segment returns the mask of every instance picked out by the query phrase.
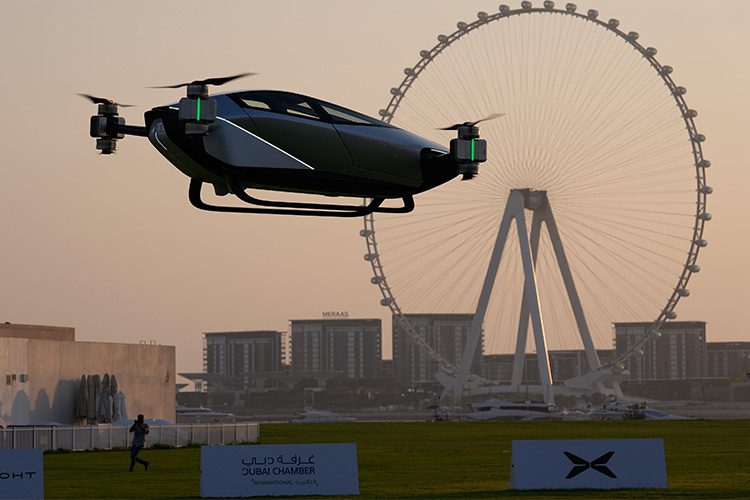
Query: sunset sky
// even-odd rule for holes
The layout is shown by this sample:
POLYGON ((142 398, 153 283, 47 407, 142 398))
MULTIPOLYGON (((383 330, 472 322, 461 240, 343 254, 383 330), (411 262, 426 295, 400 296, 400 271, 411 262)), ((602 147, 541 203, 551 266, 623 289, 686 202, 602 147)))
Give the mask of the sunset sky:
MULTIPOLYGON (((454 31, 457 21, 472 21, 479 10, 495 13, 499 2, 434 0, 328 1, 195 1, 65 2, 4 0, 0 30, 0 322, 73 326, 79 340, 114 342, 152 341, 177 346, 177 371, 201 370, 201 332, 252 329, 288 330, 288 319, 319 318, 322 311, 348 311, 351 317, 375 317, 391 323, 365 261, 360 219, 345 220, 204 213, 191 207, 187 199, 188 179, 141 138, 130 137, 118 143, 118 155, 100 157, 88 132, 88 120, 97 108, 74 94, 95 94, 138 106, 122 110, 129 124, 142 124, 145 110, 180 99, 182 91, 145 88, 249 71, 260 75, 230 83, 225 90, 260 88, 283 89, 311 95, 376 116, 403 77, 403 68, 415 64, 420 50, 433 46, 438 34, 454 31)), ((690 281, 691 296, 678 305, 678 319, 708 321, 708 340, 750 340, 750 284, 748 210, 744 203, 750 181, 748 134, 750 71, 746 56, 750 41, 750 2, 739 0, 705 1, 683 0, 593 0, 578 3, 579 9, 597 8, 603 18, 618 17, 623 29, 639 31, 642 44, 658 48, 658 60, 675 68, 673 78, 688 89, 685 100, 698 111, 697 128, 707 137, 703 152, 713 165, 706 176, 714 191, 707 208, 714 215, 705 233, 710 245, 700 254, 701 272, 690 281)), ((391 358, 390 338, 384 337, 384 357, 391 358)))

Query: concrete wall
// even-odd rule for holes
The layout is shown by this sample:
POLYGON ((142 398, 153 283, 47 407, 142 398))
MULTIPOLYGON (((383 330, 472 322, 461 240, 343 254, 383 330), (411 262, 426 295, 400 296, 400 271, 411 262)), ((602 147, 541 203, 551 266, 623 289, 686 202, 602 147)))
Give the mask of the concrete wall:
POLYGON ((126 406, 129 418, 142 413, 148 418, 159 418, 175 422, 175 347, 169 346, 88 342, 78 342, 9 338, 0 338, 0 418, 6 423, 24 424, 52 421, 68 424, 75 423, 74 408, 80 379, 82 374, 115 374, 118 382, 118 388, 126 394, 126 406))

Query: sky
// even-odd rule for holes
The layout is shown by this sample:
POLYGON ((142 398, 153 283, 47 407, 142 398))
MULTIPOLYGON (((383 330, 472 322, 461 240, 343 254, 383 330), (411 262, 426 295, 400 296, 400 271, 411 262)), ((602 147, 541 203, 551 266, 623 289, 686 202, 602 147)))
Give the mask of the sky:
MULTIPOLYGON (((74 94, 87 92, 138 106, 121 111, 131 125, 143 123, 143 111, 178 100, 182 93, 146 87, 250 71, 259 75, 229 84, 225 90, 271 87, 315 96, 373 115, 388 103, 390 88, 401 83, 403 68, 417 63, 419 50, 433 46, 438 34, 454 31, 457 20, 473 21, 478 11, 496 12, 498 2, 434 0, 328 1, 219 1, 210 3, 192 1, 68 2, 4 0, 0 28, 0 279, 0 321, 76 327, 78 341, 151 342, 177 346, 177 371, 201 370, 202 332, 253 329, 288 330, 289 319, 320 318, 322 311, 348 311, 351 317, 377 317, 391 323, 363 256, 362 221, 205 213, 192 208, 187 199, 188 179, 141 138, 130 137, 118 143, 118 155, 100 158, 88 133, 88 120, 96 108, 74 94)), ((743 0, 702 1, 592 0, 579 3, 579 9, 597 8, 603 17, 618 17, 622 29, 639 31, 641 43, 659 48, 658 61, 675 67, 673 78, 688 89, 686 101, 699 112, 698 130, 707 136, 703 152, 713 165, 706 176, 714 191, 707 206, 713 217, 704 234, 710 245, 700 254, 701 272, 690 282, 691 296, 678 305, 679 319, 707 320, 709 341, 750 340, 750 268, 747 264, 748 227, 745 197, 750 178, 750 150, 747 146, 750 76, 746 50, 750 43, 750 3, 743 0)), ((390 338, 384 337, 384 357, 391 356, 390 338)))

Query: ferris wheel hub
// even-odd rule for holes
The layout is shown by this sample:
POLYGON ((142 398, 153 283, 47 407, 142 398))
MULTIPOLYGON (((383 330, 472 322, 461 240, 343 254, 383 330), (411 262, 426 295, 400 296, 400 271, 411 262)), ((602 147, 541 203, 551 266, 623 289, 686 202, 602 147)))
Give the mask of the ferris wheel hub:
POLYGON ((523 197, 525 209, 534 211, 546 208, 548 204, 547 194, 546 190, 535 190, 528 188, 524 189, 515 189, 510 192, 517 191, 521 193, 523 197))

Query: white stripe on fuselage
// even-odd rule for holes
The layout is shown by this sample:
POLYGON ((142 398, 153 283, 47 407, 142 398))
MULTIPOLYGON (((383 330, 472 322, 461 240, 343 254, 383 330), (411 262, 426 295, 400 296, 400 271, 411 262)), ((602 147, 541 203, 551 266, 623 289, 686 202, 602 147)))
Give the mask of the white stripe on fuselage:
MULTIPOLYGON (((164 145, 159 139, 158 136, 158 132, 155 132, 154 134, 154 138, 161 147, 166 151, 169 150, 164 145)), ((163 124, 162 126, 162 131, 163 129, 163 124)))
MULTIPOLYGON (((314 168, 303 161, 271 143, 258 136, 234 123, 222 117, 218 116, 217 115, 217 119, 221 120, 226 123, 235 127, 245 133, 257 139, 270 146, 293 159, 308 168, 308 169, 315 170, 314 168)), ((180 111, 175 107, 169 107, 169 109, 180 111)))

